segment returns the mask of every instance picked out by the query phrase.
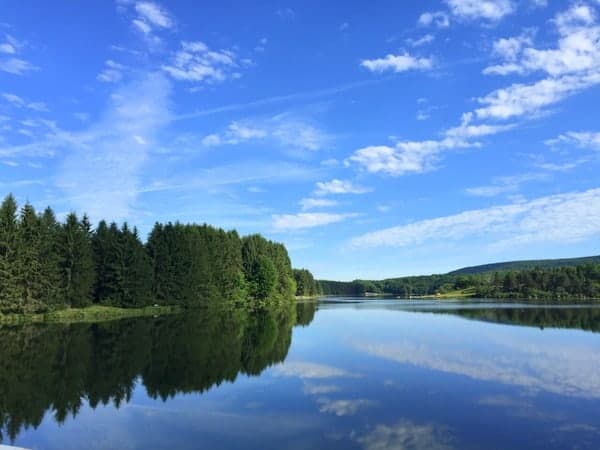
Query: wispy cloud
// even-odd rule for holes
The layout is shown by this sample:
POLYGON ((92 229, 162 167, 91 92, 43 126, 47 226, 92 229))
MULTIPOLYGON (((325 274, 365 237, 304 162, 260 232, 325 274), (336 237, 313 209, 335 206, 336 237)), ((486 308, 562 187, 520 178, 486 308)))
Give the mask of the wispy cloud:
POLYGON ((46 104, 42 102, 33 102, 25 99, 15 94, 11 93, 2 93, 3 99, 8 102, 13 106, 17 108, 23 108, 38 112, 48 112, 49 110, 46 104))
POLYGON ((541 197, 533 200, 461 212, 457 214, 419 221, 367 233, 351 240, 351 246, 356 248, 367 247, 400 247, 421 245, 429 241, 443 240, 457 241, 464 238, 486 237, 490 246, 511 246, 542 242, 551 243, 565 243, 582 241, 600 235, 600 189, 592 189, 584 192, 577 192, 541 197))
POLYGON ((448 11, 425 12, 419 16, 418 24, 422 26, 435 26, 439 28, 446 28, 450 26, 451 17, 458 21, 470 21, 468 22, 480 21, 486 23, 495 23, 516 11, 516 4, 511 0, 443 0, 448 7, 448 11))
POLYGON ((326 182, 316 182, 315 194, 321 196, 336 194, 364 194, 372 191, 372 189, 364 186, 354 184, 351 180, 332 179, 326 182))
POLYGON ((419 47, 431 43, 435 40, 435 36, 432 34, 428 33, 418 38, 410 38, 406 39, 406 43, 412 47, 419 47))
POLYGON ((237 60, 236 54, 230 50, 211 50, 205 43, 198 41, 182 41, 180 49, 173 56, 170 62, 162 66, 163 70, 176 80, 213 83, 222 82, 228 79, 238 78, 242 75, 239 72, 240 63, 237 60))
POLYGON ((203 142, 206 146, 229 145, 236 145, 252 141, 263 141, 272 143, 288 150, 299 149, 297 150, 318 151, 325 147, 333 138, 320 129, 313 121, 298 117, 292 114, 285 113, 264 119, 248 119, 231 122, 222 133, 213 133, 204 137, 203 142))
POLYGON ((592 132, 588 131, 582 132, 572 132, 574 131, 562 134, 556 138, 546 141, 546 144, 551 146, 566 145, 574 145, 581 148, 596 150, 600 150, 600 132, 592 132))
POLYGON ((340 222, 347 219, 347 218, 356 217, 356 214, 352 213, 304 213, 292 214, 277 214, 273 215, 273 228, 277 231, 283 231, 298 230, 318 227, 340 222))
POLYGON ((413 70, 427 70, 433 68, 433 60, 430 58, 423 58, 415 57, 407 53, 397 55, 389 54, 382 58, 370 59, 363 59, 360 64, 371 72, 380 73, 389 71, 398 73, 413 70))
POLYGON ((445 0, 452 15, 460 19, 467 20, 484 20, 494 22, 498 21, 508 15, 516 11, 516 4, 510 0, 445 0))
POLYGON ((97 80, 108 83, 114 83, 120 81, 122 78, 122 73, 124 66, 112 60, 106 60, 104 69, 97 75, 97 80))
POLYGON ((321 198, 305 198, 300 201, 301 209, 305 211, 317 208, 323 208, 335 206, 339 203, 336 201, 331 199, 321 198))
POLYGON ((145 74, 141 79, 117 89, 111 96, 111 100, 101 119, 96 123, 92 123, 86 131, 63 136, 62 146, 68 153, 58 177, 58 184, 67 194, 78 210, 87 210, 93 218, 123 219, 131 217, 142 184, 141 171, 159 130, 168 123, 170 115, 169 109, 170 87, 168 80, 161 74, 145 74))
POLYGON ((468 194, 473 196, 490 197, 496 196, 501 194, 517 192, 523 184, 534 181, 543 181, 549 179, 549 175, 542 173, 526 173, 522 174, 509 176, 495 177, 489 185, 468 188, 464 191, 468 194))
POLYGON ((3 38, 0 38, 0 70, 15 75, 23 75, 27 73, 38 69, 35 65, 24 59, 19 55, 26 44, 18 40, 9 34, 5 34, 3 38))

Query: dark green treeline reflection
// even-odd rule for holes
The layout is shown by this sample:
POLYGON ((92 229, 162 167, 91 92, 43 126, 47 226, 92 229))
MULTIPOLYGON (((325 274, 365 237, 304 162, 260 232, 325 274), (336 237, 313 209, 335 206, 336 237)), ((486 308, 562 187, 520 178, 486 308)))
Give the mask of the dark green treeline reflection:
POLYGON ((512 325, 536 327, 541 329, 548 328, 554 328, 577 329, 595 332, 600 332, 600 308, 558 308, 530 307, 524 308, 514 307, 508 308, 471 308, 437 311, 435 313, 452 314, 471 319, 482 321, 512 325))
POLYGON ((284 360, 289 348, 298 310, 302 326, 313 320, 316 303, 303 303, 258 311, 232 310, 189 311, 182 315, 131 319, 93 324, 35 324, 0 327, 0 440, 9 438, 13 440, 24 427, 38 427, 47 411, 51 411, 60 424, 70 415, 76 415, 86 400, 94 407, 111 403, 117 406, 129 401, 138 379, 143 383, 150 397, 166 399, 179 393, 202 392, 225 381, 234 381, 238 374, 257 375, 269 366, 284 360))

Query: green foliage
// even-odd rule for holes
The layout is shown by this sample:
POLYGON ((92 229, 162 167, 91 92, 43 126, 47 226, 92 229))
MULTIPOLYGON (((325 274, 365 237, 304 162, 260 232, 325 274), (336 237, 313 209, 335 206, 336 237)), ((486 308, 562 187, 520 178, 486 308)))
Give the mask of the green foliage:
POLYGON ((313 297, 318 296, 322 294, 321 287, 318 281, 315 280, 311 272, 306 269, 293 269, 293 273, 296 284, 296 296, 303 297, 313 297))
POLYGON ((83 307, 91 304, 93 300, 93 290, 95 282, 95 267, 91 242, 91 231, 86 218, 80 222, 75 214, 71 213, 67 217, 58 235, 57 249, 59 257, 59 265, 61 276, 61 286, 66 304, 72 307, 83 307))
POLYGON ((93 304, 131 308, 138 308, 154 304, 191 307, 208 306, 218 298, 220 302, 238 303, 247 300, 262 305, 270 301, 290 301, 296 292, 296 284, 287 251, 282 244, 269 241, 258 234, 242 238, 234 231, 226 231, 205 225, 171 223, 155 225, 145 246, 134 227, 101 221, 94 231, 86 215, 80 221, 74 213, 69 214, 63 223, 58 223, 50 207, 39 216, 30 204, 24 206, 17 217, 17 203, 9 194, 0 206, 0 313, 37 313, 68 307, 82 308, 93 304))
POLYGON ((263 300, 268 297, 272 297, 276 299, 284 299, 293 298, 296 292, 296 286, 289 257, 285 248, 282 244, 272 242, 259 235, 252 235, 243 238, 241 250, 243 271, 248 284, 248 294, 252 300, 263 300))
POLYGON ((581 299, 600 298, 600 264, 584 264, 584 265, 553 268, 537 268, 529 270, 486 273, 475 275, 459 275, 453 274, 407 277, 374 281, 357 280, 352 282, 319 281, 325 295, 363 295, 367 292, 383 293, 406 298, 414 296, 429 296, 459 291, 467 291, 474 296, 486 298, 515 298, 565 301, 581 299))

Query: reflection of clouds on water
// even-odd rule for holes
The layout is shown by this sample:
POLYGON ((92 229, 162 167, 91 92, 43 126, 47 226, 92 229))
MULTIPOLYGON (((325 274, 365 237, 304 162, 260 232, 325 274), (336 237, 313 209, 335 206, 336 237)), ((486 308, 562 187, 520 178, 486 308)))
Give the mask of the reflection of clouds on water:
POLYGON ((354 399, 352 400, 348 399, 334 400, 327 398, 320 398, 316 401, 321 405, 319 411, 323 413, 331 413, 337 416, 347 416, 356 414, 358 410, 376 404, 376 402, 364 399, 354 399))
POLYGON ((415 450, 430 449, 444 450, 445 449, 451 449, 449 432, 444 428, 439 427, 433 424, 418 424, 405 420, 403 420, 394 425, 377 425, 373 431, 368 434, 357 439, 365 450, 400 450, 411 449, 415 450))
POLYGON ((531 399, 515 398, 504 395, 492 395, 483 397, 477 402, 481 405, 493 407, 503 408, 509 415, 521 418, 544 421, 557 421, 566 420, 567 416, 563 412, 557 411, 549 411, 538 406, 531 399))
POLYGON ((341 377, 357 377, 358 375, 336 367, 322 364, 299 361, 287 362, 282 365, 278 366, 274 369, 276 374, 286 376, 295 376, 301 378, 313 379, 341 377))
POLYGON ((600 379, 597 375, 600 371, 600 351, 592 346, 572 345, 557 345, 537 336, 535 341, 512 341, 503 339, 503 336, 477 336, 466 333, 451 344, 431 338, 426 342, 417 338, 393 343, 359 343, 354 346, 358 350, 376 356, 398 362, 455 374, 463 375, 476 379, 537 389, 564 395, 582 397, 600 397, 600 379))
POLYGON ((334 385, 321 385, 317 384, 305 383, 303 389, 305 394, 309 395, 313 395, 326 394, 340 391, 342 389, 338 386, 334 385))

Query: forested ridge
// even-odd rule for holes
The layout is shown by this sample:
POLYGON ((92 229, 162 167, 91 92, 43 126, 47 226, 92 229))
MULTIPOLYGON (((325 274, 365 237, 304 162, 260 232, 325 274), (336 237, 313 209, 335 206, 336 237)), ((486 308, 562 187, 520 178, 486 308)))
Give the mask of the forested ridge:
POLYGON ((475 266, 465 267, 448 273, 451 275, 466 275, 481 274, 489 272, 497 272, 516 271, 529 270, 543 268, 543 269, 582 265, 591 263, 594 264, 600 264, 600 256, 590 256, 586 257, 553 259, 529 260, 510 261, 487 264, 475 266))
POLYGON ((171 223, 155 224, 145 244, 135 227, 102 221, 94 229, 86 215, 80 218, 74 213, 68 214, 63 222, 58 221, 50 207, 38 214, 31 204, 25 204, 20 210, 12 194, 8 195, 0 206, 0 313, 34 313, 70 307, 84 307, 94 304, 123 307, 142 307, 154 304, 190 307, 205 306, 215 301, 261 303, 292 299, 296 293, 296 278, 301 282, 301 294, 314 292, 314 280, 308 271, 293 272, 286 248, 257 234, 240 237, 236 231, 226 231, 206 225, 171 223))
POLYGON ((574 266, 542 268, 514 271, 500 271, 469 275, 452 273, 440 275, 418 276, 395 278, 376 281, 368 280, 358 280, 346 282, 319 280, 323 295, 364 295, 369 293, 394 295, 400 297, 429 296, 453 293, 482 298, 515 298, 565 301, 581 299, 600 299, 600 264, 588 263, 574 266))

